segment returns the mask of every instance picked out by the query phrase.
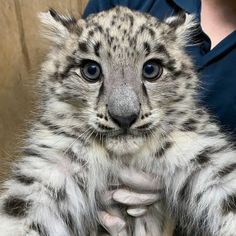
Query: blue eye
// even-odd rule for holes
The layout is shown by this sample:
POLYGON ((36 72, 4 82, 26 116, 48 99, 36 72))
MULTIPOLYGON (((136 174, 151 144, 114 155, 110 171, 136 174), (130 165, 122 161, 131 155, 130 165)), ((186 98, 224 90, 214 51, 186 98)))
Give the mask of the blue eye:
POLYGON ((161 76, 163 69, 159 62, 157 60, 153 60, 153 59, 148 61, 144 64, 142 74, 145 79, 151 81, 153 81, 157 79, 161 76))
POLYGON ((87 81, 92 82, 96 82, 100 79, 101 73, 101 69, 99 64, 93 61, 90 61, 86 63, 81 67, 81 73, 82 75, 87 81))

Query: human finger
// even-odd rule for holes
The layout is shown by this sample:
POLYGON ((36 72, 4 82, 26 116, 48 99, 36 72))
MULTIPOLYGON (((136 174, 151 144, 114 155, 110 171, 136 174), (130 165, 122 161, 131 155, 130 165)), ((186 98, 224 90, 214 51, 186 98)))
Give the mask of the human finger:
POLYGON ((157 178, 152 177, 152 176, 147 174, 143 172, 138 172, 132 169, 133 170, 128 169, 124 169, 120 171, 120 179, 123 183, 124 185, 133 189, 136 189, 140 191, 156 191, 160 190, 160 186, 159 179, 157 178))
POLYGON ((154 203, 160 199, 160 197, 158 193, 138 193, 125 189, 117 189, 113 194, 113 199, 117 202, 127 205, 133 206, 142 205, 150 205, 154 203))
POLYGON ((125 227, 125 221, 123 221, 120 217, 116 216, 113 216, 104 211, 100 211, 98 214, 99 219, 104 228, 113 236, 117 236, 125 227))

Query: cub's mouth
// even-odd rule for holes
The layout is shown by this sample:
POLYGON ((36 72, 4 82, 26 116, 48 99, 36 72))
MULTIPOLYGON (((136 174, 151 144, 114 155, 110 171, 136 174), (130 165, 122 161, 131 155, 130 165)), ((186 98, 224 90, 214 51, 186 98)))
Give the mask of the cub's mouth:
POLYGON ((147 128, 146 126, 129 129, 116 129, 108 131, 95 131, 99 134, 98 135, 109 138, 125 139, 129 139, 140 137, 146 137, 152 134, 155 130, 155 128, 150 125, 151 126, 147 128))

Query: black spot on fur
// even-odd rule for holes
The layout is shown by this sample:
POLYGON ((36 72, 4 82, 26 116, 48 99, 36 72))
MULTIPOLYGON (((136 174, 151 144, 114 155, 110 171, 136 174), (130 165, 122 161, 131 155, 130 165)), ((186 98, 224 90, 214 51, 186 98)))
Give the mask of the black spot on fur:
POLYGON ((75 57, 68 56, 67 58, 68 64, 65 68, 64 71, 59 74, 58 77, 59 78, 62 80, 62 79, 66 79, 70 74, 70 73, 73 68, 77 68, 81 65, 77 62, 76 61, 75 57))
POLYGON ((148 96, 148 95, 146 87, 144 83, 142 83, 142 87, 143 93, 147 98, 148 96))
POLYGON ((88 33, 90 37, 93 37, 94 35, 94 31, 92 30, 91 29, 88 33))
POLYGON ((66 137, 81 140, 79 141, 84 141, 82 138, 78 137, 77 136, 64 131, 56 131, 58 132, 53 132, 54 134, 59 135, 64 135, 66 137))
POLYGON ((19 173, 15 173, 14 175, 13 173, 13 178, 19 182, 25 185, 30 185, 34 183, 35 181, 36 180, 32 177, 27 176, 19 173))
POLYGON ((63 201, 65 200, 67 195, 66 194, 66 189, 63 187, 62 187, 58 189, 56 189, 50 186, 46 186, 46 187, 49 191, 49 195, 55 199, 57 201, 63 201))
POLYGON ((150 44, 148 42, 144 42, 143 45, 145 51, 145 55, 148 56, 150 54, 151 50, 150 44))
POLYGON ((223 177, 235 171, 236 169, 236 163, 233 163, 229 165, 222 168, 217 174, 219 177, 223 177))
POLYGON ((79 42, 78 46, 80 51, 84 53, 87 53, 88 51, 88 47, 86 43, 87 42, 79 42))
POLYGON ((101 129, 106 130, 113 130, 113 128, 102 124, 100 123, 98 123, 98 127, 101 129))
POLYGON ((198 169, 194 169, 196 170, 189 174, 189 175, 186 179, 182 185, 182 187, 180 188, 178 196, 179 196, 179 200, 183 201, 187 201, 189 198, 192 191, 191 192, 192 188, 193 182, 195 179, 196 174, 200 171, 198 169))
POLYGON ((66 152, 66 156, 69 157, 70 160, 74 162, 75 161, 78 159, 77 155, 75 154, 71 148, 69 148, 66 152))
POLYGON ((196 125, 197 121, 191 118, 189 119, 182 124, 183 129, 181 130, 184 131, 195 131, 196 129, 196 125))
POLYGON ((178 97, 174 99, 173 98, 173 102, 180 102, 186 98, 184 97, 186 96, 182 95, 178 97))
POLYGON ((61 129, 60 128, 60 127, 53 124, 46 120, 42 120, 40 121, 41 123, 42 124, 47 127, 51 130, 53 131, 61 129))
POLYGON ((132 15, 128 15, 130 22, 130 27, 133 27, 134 21, 134 17, 132 15))
POLYGON ((232 213, 236 214, 236 194, 232 194, 234 195, 229 195, 224 201, 223 199, 222 208, 222 213, 225 215, 231 213, 232 213))
POLYGON ((136 127, 138 129, 145 129, 149 128, 152 124, 153 123, 146 123, 146 124, 136 127))
POLYGON ((99 51, 101 44, 100 42, 97 42, 94 47, 94 52, 97 57, 100 57, 99 51))
POLYGON ((206 149, 204 150, 197 155, 194 160, 199 164, 202 165, 210 161, 209 152, 209 151, 210 150, 206 149))
POLYGON ((51 148, 51 147, 47 145, 42 144, 38 146, 41 148, 51 148))
POLYGON ((153 29, 149 28, 148 27, 148 31, 151 37, 154 38, 155 37, 155 33, 153 29))
POLYGON ((143 24, 140 28, 140 33, 143 33, 144 31, 148 32, 152 39, 153 38, 155 37, 155 33, 154 30, 144 25, 143 24))
POLYGON ((49 234, 46 229, 45 226, 44 226, 41 224, 35 222, 30 225, 30 229, 36 232, 41 236, 49 236, 49 234))
POLYGON ((100 25, 96 24, 96 29, 95 27, 96 31, 99 31, 100 33, 104 33, 103 27, 100 25))
POLYGON ((102 83, 99 89, 99 90, 96 101, 96 105, 98 106, 98 105, 100 98, 104 93, 104 83, 102 83))
POLYGON ((169 142, 167 142, 163 144, 162 147, 161 147, 156 151, 155 156, 155 157, 159 158, 163 156, 167 150, 171 148, 173 145, 173 143, 169 142))
POLYGON ((23 155, 28 156, 32 156, 39 157, 40 155, 40 153, 39 152, 35 150, 30 148, 27 148, 23 150, 23 155))
POLYGON ((168 58, 170 58, 170 56, 166 48, 163 44, 158 44, 154 47, 154 51, 161 54, 165 54, 163 55, 166 56, 168 58))
POLYGON ((195 197, 196 204, 197 203, 199 203, 202 197, 204 192, 202 192, 198 193, 195 197))
POLYGON ((15 197, 11 196, 6 199, 3 204, 3 209, 6 214, 15 217, 25 217, 27 214, 29 209, 32 205, 32 203, 31 201, 27 201, 18 197, 15 197))

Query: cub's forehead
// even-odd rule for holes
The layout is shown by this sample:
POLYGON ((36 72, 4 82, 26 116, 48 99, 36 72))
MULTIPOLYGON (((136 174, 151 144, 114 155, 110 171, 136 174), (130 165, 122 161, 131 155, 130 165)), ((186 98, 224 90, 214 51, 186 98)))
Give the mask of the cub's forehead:
POLYGON ((132 11, 126 8, 117 7, 111 10, 107 11, 88 17, 79 41, 79 50, 84 53, 93 52, 97 56, 98 56, 105 51, 108 55, 112 53, 119 56, 134 56, 135 53, 149 53, 158 44, 163 44, 168 42, 168 37, 171 39, 167 32, 170 31, 170 27, 166 24, 159 21, 155 18, 149 15, 132 11))

